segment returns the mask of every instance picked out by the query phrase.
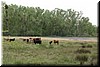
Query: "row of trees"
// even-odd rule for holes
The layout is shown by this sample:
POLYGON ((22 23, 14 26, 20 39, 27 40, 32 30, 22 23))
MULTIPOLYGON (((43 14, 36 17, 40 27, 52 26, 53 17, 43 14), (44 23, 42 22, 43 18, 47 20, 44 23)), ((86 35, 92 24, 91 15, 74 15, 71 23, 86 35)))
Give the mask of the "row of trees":
POLYGON ((80 12, 70 9, 65 10, 57 8, 56 8, 53 10, 52 11, 48 10, 41 9, 40 7, 27 7, 19 5, 21 6, 19 6, 11 4, 12 5, 8 5, 8 9, 5 9, 4 5, 7 4, 3 2, 2 5, 2 11, 3 15, 2 13, 3 25, 2 23, 3 27, 3 31, 8 30, 8 31, 10 35, 19 36, 17 35, 24 36, 36 35, 47 36, 97 36, 97 27, 91 23, 89 22, 89 18, 87 17, 82 17, 83 14, 80 10, 80 12), (6 10, 8 12, 7 14, 9 15, 6 15, 6 10), (7 18, 8 20, 5 19, 7 18))

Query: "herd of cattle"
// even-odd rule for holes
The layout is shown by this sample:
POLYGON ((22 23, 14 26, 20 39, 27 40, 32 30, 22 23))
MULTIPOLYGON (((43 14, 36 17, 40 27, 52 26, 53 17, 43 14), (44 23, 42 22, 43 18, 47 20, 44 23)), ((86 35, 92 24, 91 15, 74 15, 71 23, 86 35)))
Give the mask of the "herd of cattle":
MULTIPOLYGON (((42 44, 42 42, 41 38, 19 38, 22 40, 27 42, 27 43, 31 42, 35 44, 42 44)), ((15 41, 15 38, 4 38, 4 41, 10 41, 8 42, 15 41)), ((56 43, 54 44, 59 44, 59 40, 53 40, 49 42, 49 44, 56 43)))
MULTIPOLYGON (((40 38, 20 38, 21 40, 28 43, 41 44, 42 44, 42 39, 40 38)), ((9 41, 9 42, 17 40, 14 38, 4 38, 4 41, 9 41)), ((53 44, 59 44, 59 40, 51 40, 53 41, 49 41, 49 44, 55 43, 53 44)), ((87 48, 92 48, 92 45, 86 45, 88 46, 84 45, 82 44, 84 43, 80 44, 83 46, 80 47, 84 48, 89 47, 87 48)))

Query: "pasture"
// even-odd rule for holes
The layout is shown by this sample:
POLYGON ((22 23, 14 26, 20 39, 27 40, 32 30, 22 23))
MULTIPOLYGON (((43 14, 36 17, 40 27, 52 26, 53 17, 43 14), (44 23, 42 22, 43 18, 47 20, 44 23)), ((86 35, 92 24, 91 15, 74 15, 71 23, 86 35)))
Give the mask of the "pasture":
POLYGON ((28 65, 32 64, 33 65, 69 65, 67 66, 72 65, 80 65, 80 61, 79 61, 76 59, 75 59, 77 55, 87 55, 88 59, 83 65, 91 65, 92 62, 94 66, 95 65, 98 64, 98 46, 97 42, 87 41, 75 41, 63 40, 59 40, 59 44, 58 45, 53 43, 51 44, 48 43, 52 40, 46 39, 42 39, 42 44, 40 44, 28 43, 23 41, 18 38, 16 40, 11 42, 7 41, 2 41, 2 51, 3 53, 2 64, 7 65, 18 65, 16 64, 21 65, 26 65, 24 64, 28 65), (77 49, 78 50, 81 49, 89 50, 92 53, 76 53, 77 49), (93 47, 82 48, 82 45, 87 46, 89 45, 93 47))

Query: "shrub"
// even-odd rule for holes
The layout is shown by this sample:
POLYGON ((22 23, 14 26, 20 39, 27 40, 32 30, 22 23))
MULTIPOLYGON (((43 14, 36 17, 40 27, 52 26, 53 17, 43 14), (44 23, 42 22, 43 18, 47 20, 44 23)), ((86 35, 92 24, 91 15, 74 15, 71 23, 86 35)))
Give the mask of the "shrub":
POLYGON ((93 55, 95 54, 91 55, 91 56, 90 59, 91 57, 90 63, 91 61, 91 65, 97 65, 97 61, 98 63, 97 59, 97 55, 93 55))
POLYGON ((87 45, 88 48, 92 48, 92 45, 87 45))

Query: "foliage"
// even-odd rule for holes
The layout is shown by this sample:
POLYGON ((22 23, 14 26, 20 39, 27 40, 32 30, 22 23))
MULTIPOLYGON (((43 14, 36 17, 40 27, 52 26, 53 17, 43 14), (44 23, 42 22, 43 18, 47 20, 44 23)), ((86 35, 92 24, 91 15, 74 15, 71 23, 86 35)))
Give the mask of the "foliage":
POLYGON ((2 11, 3 15, 2 13, 3 25, 2 24, 3 28, 3 31, 8 30, 10 35, 19 36, 30 36, 34 35, 45 36, 97 36, 97 27, 91 24, 93 23, 89 22, 89 18, 87 17, 83 17, 82 14, 83 14, 80 10, 80 12, 70 9, 65 10, 57 8, 55 8, 55 9, 51 11, 42 9, 39 7, 32 7, 18 6, 15 4, 16 5, 10 4, 12 5, 8 5, 8 9, 5 9, 4 5, 6 5, 6 3, 2 2, 2 11))

